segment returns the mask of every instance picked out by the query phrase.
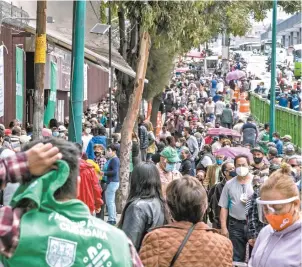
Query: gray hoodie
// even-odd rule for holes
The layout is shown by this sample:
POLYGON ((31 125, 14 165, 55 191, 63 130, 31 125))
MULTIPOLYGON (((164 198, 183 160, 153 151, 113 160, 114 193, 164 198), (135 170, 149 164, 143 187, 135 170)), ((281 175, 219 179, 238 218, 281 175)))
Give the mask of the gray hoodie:
POLYGON ((255 245, 253 249, 252 256, 249 262, 248 266, 251 267, 302 267, 302 234, 301 230, 302 225, 302 221, 300 220, 292 225, 285 229, 279 232, 274 231, 270 225, 268 225, 262 229, 256 241, 255 245))

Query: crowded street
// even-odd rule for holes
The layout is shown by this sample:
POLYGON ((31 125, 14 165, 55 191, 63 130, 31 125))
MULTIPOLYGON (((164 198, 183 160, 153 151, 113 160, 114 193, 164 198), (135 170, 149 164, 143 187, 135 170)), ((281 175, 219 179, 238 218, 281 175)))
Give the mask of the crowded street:
POLYGON ((196 2, 150 1, 50 1, 1 1, 0 52, 0 266, 15 267, 103 267, 302 267, 302 192, 301 188, 302 168, 302 93, 301 89, 302 61, 301 3, 297 1, 252 3, 211 1, 196 2), (242 10, 250 15, 241 17, 242 10), (211 16, 220 18, 213 22, 211 16), (235 20, 242 20, 239 26, 235 20))

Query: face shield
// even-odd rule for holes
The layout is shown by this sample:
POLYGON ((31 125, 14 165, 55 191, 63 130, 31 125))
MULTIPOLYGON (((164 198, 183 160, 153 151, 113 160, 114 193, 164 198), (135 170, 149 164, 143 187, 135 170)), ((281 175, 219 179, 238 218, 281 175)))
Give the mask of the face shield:
POLYGON ((297 196, 291 198, 279 200, 268 200, 270 201, 263 200, 262 201, 260 197, 255 201, 257 202, 258 214, 259 220, 263 223, 268 224, 268 222, 265 216, 265 215, 272 214, 279 215, 280 214, 279 211, 283 211, 283 207, 284 205, 292 202, 299 199, 299 197, 297 196))

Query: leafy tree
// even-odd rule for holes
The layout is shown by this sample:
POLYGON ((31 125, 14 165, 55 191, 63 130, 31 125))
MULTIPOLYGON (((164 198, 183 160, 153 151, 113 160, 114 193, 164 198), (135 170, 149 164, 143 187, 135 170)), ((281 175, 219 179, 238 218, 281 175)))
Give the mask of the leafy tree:
MULTIPOLYGON (((148 32, 152 42, 147 73, 148 84, 143 95, 148 99, 158 96, 164 86, 168 81, 170 72, 174 57, 179 54, 187 52, 193 47, 197 47, 200 43, 204 43, 223 32, 230 34, 242 36, 250 29, 251 25, 250 19, 251 17, 257 20, 263 19, 272 6, 272 1, 220 1, 208 0, 206 1, 122 1, 109 2, 112 8, 113 16, 118 16, 119 22, 120 47, 119 51, 124 58, 133 69, 137 69, 140 39, 142 32, 148 32), (126 19, 131 23, 127 31, 126 27, 126 19)), ((122 73, 117 71, 118 86, 120 103, 119 108, 120 113, 119 117, 122 123, 130 107, 128 101, 133 91, 134 85, 134 81, 122 73)), ((279 4, 287 12, 294 12, 300 10, 300 1, 280 1, 279 4)), ((121 162, 121 166, 129 163, 129 152, 126 157, 121 162)), ((121 182, 124 191, 126 192, 126 184, 128 179, 123 178, 121 182)), ((106 5, 102 4, 100 10, 102 18, 105 18, 104 13, 106 5)))

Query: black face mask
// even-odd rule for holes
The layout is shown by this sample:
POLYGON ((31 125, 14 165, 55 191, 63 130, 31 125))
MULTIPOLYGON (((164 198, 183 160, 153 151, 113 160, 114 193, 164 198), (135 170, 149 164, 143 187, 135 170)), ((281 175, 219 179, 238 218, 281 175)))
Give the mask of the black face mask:
POLYGON ((229 171, 229 176, 233 177, 237 176, 236 171, 234 170, 230 172, 229 171))
POLYGON ((254 163, 258 164, 262 162, 263 158, 264 157, 258 158, 254 157, 254 159, 253 157, 254 163))
POLYGON ((94 155, 97 157, 103 155, 103 153, 101 152, 94 152, 94 155))

